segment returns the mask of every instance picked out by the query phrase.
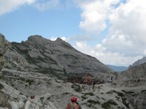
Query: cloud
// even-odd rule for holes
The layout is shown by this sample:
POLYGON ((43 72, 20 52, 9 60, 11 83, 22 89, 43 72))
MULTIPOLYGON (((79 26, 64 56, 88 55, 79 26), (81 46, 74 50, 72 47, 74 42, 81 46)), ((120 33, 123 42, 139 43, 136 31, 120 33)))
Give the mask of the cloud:
POLYGON ((70 41, 73 39, 77 41, 75 45, 74 46, 79 50, 95 57, 106 64, 123 65, 127 65, 131 64, 136 60, 146 55, 146 40, 145 36, 146 32, 146 10, 145 6, 146 4, 145 0, 127 0, 123 3, 124 0, 72 0, 64 0, 66 1, 62 2, 59 0, 0 0, 0 15, 13 11, 24 5, 29 5, 33 6, 42 11, 50 9, 59 7, 63 5, 63 3, 70 4, 72 4, 69 6, 73 6, 76 4, 81 10, 81 20, 79 24, 79 26, 83 31, 84 33, 79 35, 75 35, 72 39, 68 39, 64 37, 64 40, 70 41), (88 44, 91 43, 90 41, 94 36, 94 42, 99 39, 103 41, 98 42, 92 46, 88 44))
POLYGON ((145 51, 146 41, 145 35, 146 33, 145 29, 146 27, 146 10, 145 6, 146 4, 145 0, 138 0, 140 1, 134 0, 128 0, 126 4, 122 4, 112 12, 109 18, 110 23, 111 21, 110 34, 109 34, 111 37, 105 40, 104 44, 109 50, 113 50, 120 51, 128 55, 143 55, 145 54, 144 49, 145 51), (111 45, 112 47, 109 46, 111 45), (114 46, 117 45, 119 46, 114 46), (126 51, 127 49, 127 53, 126 51), (129 51, 131 52, 128 52, 129 51))
POLYGON ((98 40, 99 36, 100 38, 106 29, 107 33, 101 43, 97 43, 97 45, 95 46, 91 46, 84 41, 84 43, 82 42, 78 42, 75 47, 83 52, 91 55, 95 57, 105 64, 122 65, 128 66, 129 65, 140 58, 141 58, 146 55, 146 50, 145 48, 146 44, 146 40, 145 36, 146 32, 145 30, 146 26, 146 10, 145 6, 146 4, 145 0, 128 0, 125 2, 120 2, 123 0, 95 0, 89 1, 91 0, 84 0, 86 1, 80 0, 83 2, 78 2, 78 6, 81 8, 82 12, 81 14, 82 20, 79 25, 81 29, 83 29, 86 33, 90 34, 90 38, 93 38, 93 33, 97 40, 98 40), (83 46, 78 46, 81 45, 83 46))
POLYGON ((35 2, 34 5, 35 7, 41 11, 45 11, 46 10, 55 8, 59 7, 60 3, 60 1, 58 0, 47 0, 41 1, 39 0, 35 2))
POLYGON ((67 42, 69 41, 69 39, 63 36, 57 36, 59 37, 55 36, 52 36, 50 39, 53 41, 55 41, 58 37, 67 42))
POLYGON ((124 54, 117 52, 108 51, 106 47, 101 44, 98 44, 95 46, 94 47, 89 45, 90 44, 86 44, 88 43, 84 41, 83 42, 81 41, 77 41, 74 47, 80 51, 81 51, 86 54, 90 55, 97 58, 100 61, 105 64, 115 65, 122 66, 128 66, 130 65, 138 59, 143 58, 140 56, 133 56, 135 57, 129 56, 125 56, 124 54))
POLYGON ((43 11, 50 9, 57 8, 60 6, 60 0, 0 0, 0 15, 2 15, 6 13, 11 12, 15 10, 24 5, 29 5, 33 6, 38 9, 38 10, 43 11))
POLYGON ((113 9, 113 5, 115 5, 120 1, 118 0, 92 0, 92 2, 88 0, 88 1, 83 2, 79 2, 80 7, 82 11, 82 12, 81 16, 82 20, 80 23, 80 28, 87 32, 90 32, 92 34, 97 34, 101 32, 102 31, 107 28, 107 20, 108 16, 111 12, 113 9))
POLYGON ((31 4, 36 0, 0 0, 0 15, 10 12, 16 9, 25 4, 31 4))

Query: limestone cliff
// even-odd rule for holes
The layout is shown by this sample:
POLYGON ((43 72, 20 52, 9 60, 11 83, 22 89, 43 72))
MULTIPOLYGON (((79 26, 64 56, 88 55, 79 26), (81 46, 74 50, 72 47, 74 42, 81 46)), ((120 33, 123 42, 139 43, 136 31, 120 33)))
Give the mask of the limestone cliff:
POLYGON ((22 71, 28 71, 44 73, 57 76, 61 78, 66 76, 67 74, 72 73, 89 73, 95 75, 95 76, 99 74, 100 73, 106 73, 112 70, 102 63, 97 59, 88 55, 82 53, 78 51, 74 48, 68 43, 59 38, 58 38, 54 41, 52 41, 48 39, 43 38, 42 36, 34 35, 35 36, 30 36, 27 41, 24 41, 20 43, 14 42, 11 43, 11 46, 7 52, 5 56, 5 68, 22 71))

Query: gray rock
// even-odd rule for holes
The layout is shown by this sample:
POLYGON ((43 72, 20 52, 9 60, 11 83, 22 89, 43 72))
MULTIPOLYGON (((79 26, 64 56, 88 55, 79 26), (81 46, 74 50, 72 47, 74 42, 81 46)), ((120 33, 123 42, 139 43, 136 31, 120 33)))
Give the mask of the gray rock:
POLYGON ((5 56, 5 62, 6 68, 24 71, 29 71, 45 73, 62 78, 66 77, 69 73, 89 73, 95 76, 96 74, 97 76, 99 72, 102 73, 106 74, 108 72, 113 71, 101 62, 95 58, 88 55, 82 53, 78 51, 69 44, 58 37, 56 41, 51 41, 42 37, 43 36, 34 35, 36 36, 30 36, 27 41, 19 43, 13 42, 12 41, 11 46, 5 56))
POLYGON ((8 48, 8 44, 9 45, 7 40, 6 40, 4 35, 0 34, 0 71, 1 71, 4 65, 3 58, 4 55, 8 48))

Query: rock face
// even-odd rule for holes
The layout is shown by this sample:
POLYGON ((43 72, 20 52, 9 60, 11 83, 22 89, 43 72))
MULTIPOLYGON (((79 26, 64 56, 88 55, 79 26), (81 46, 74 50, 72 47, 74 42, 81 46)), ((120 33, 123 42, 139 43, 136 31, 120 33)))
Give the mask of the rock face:
POLYGON ((2 34, 0 34, 0 72, 3 67, 3 57, 8 48, 8 42, 2 34))
MULTIPOLYGON (((78 51, 66 42, 59 38, 55 41, 53 41, 46 39, 41 36, 36 35, 34 36, 30 36, 27 41, 20 43, 12 42, 8 49, 6 53, 2 52, 4 57, 5 65, 2 70, 0 77, 0 109, 64 109, 69 102, 71 97, 75 96, 79 98, 79 102, 83 109, 146 109, 146 80, 145 82, 146 74, 146 64, 142 64, 138 66, 135 66, 119 74, 111 72, 111 70, 106 66, 98 60, 90 56, 84 54, 78 51), (101 78, 104 80, 107 80, 105 83, 92 85, 84 84, 75 84, 67 82, 61 79, 67 76, 70 73, 89 73, 96 77, 101 78), (111 79, 114 81, 107 82, 114 74, 117 79, 111 79), (57 76, 59 78, 53 78, 57 76)), ((1 48, 5 48, 2 45, 1 48)))
POLYGON ((130 64, 129 68, 140 65, 144 63, 146 63, 146 57, 142 57, 144 58, 138 60, 131 65, 130 64))
POLYGON ((61 78, 65 76, 70 73, 89 73, 94 75, 95 76, 100 73, 106 73, 112 70, 95 58, 88 55, 86 55, 78 51, 69 44, 58 37, 56 41, 53 41, 46 39, 41 36, 36 35, 34 36, 30 36, 27 41, 19 43, 13 42, 12 41, 11 46, 5 56, 5 64, 6 68, 11 69, 13 69, 21 71, 26 71, 39 72, 57 76, 61 78))
POLYGON ((126 78, 131 79, 136 79, 140 78, 143 79, 141 78, 145 79, 146 77, 146 63, 143 63, 143 64, 129 68, 129 69, 123 72, 122 71, 122 75, 126 78))
POLYGON ((127 70, 122 72, 120 77, 118 81, 120 82, 121 86, 129 87, 132 89, 131 90, 127 92, 127 96, 129 101, 134 107, 134 109, 146 109, 146 90, 142 88, 145 87, 146 83, 146 63, 142 63, 144 64, 141 64, 131 67, 127 70), (133 87, 139 87, 139 88, 134 90, 132 90, 133 87), (144 87, 140 87, 138 86, 142 86, 144 87), (138 90, 140 91, 135 91, 138 90))
POLYGON ((135 98, 133 99, 135 100, 134 103, 135 109, 146 109, 146 90, 144 90, 140 92, 142 93, 135 98))
MULTIPOLYGON (((0 81, 0 108, 2 109, 6 109, 3 107, 8 107, 8 109, 64 109, 69 102, 71 97, 75 96, 79 98, 79 102, 81 105, 83 109, 98 109, 96 108, 103 109, 145 109, 145 96, 146 98, 145 90, 146 92, 146 87, 130 87, 132 88, 126 87, 117 87, 113 86, 109 83, 105 84, 95 85, 94 90, 94 92, 90 85, 86 85, 86 89, 81 90, 75 90, 72 83, 66 83, 62 81, 56 81, 55 79, 45 80, 37 78, 35 73, 34 73, 30 75, 36 76, 32 78, 24 77, 28 74, 24 73, 23 77, 19 78, 5 77, 1 80, 0 81), (3 81, 7 81, 6 83, 3 81)), ((81 89, 85 85, 81 84, 76 84, 81 89)))

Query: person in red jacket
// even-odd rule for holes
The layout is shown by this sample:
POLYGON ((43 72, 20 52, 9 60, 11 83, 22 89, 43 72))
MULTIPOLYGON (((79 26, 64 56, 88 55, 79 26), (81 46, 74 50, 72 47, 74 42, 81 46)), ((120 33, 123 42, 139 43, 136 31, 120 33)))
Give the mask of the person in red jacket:
POLYGON ((81 107, 77 101, 78 101, 78 98, 74 97, 72 98, 71 99, 71 103, 68 104, 66 108, 67 109, 81 109, 81 107))

